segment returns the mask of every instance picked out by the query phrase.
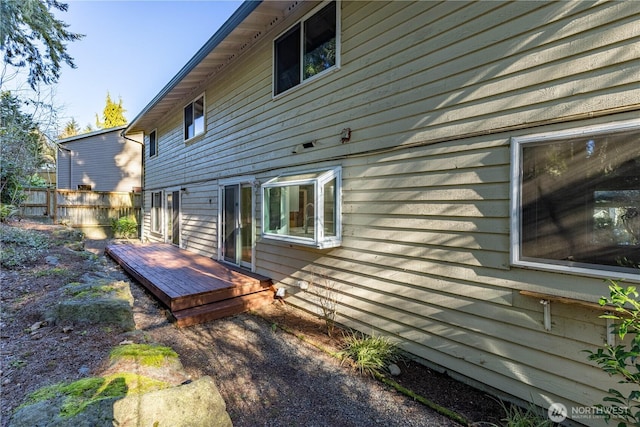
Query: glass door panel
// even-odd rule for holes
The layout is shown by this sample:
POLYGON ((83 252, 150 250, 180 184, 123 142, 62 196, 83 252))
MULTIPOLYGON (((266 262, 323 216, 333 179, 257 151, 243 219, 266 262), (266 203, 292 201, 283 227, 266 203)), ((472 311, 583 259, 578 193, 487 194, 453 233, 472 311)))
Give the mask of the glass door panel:
POLYGON ((252 268, 254 221, 252 214, 253 206, 253 187, 249 184, 236 184, 224 186, 222 190, 222 257, 225 261, 248 268, 252 268))

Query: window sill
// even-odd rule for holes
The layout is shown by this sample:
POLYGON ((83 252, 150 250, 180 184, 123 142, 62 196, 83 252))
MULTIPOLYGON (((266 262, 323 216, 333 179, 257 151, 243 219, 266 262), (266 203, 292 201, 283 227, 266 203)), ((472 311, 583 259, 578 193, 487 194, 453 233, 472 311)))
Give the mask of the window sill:
POLYGON ((203 138, 206 133, 207 132, 203 132, 190 138, 191 139, 184 140, 184 144, 187 146, 191 145, 196 142, 203 138))
POLYGON ((309 247, 317 249, 328 249, 337 247, 341 246, 341 239, 337 238, 331 239, 325 239, 322 241, 315 241, 311 239, 298 238, 287 236, 268 234, 262 234, 262 238, 266 240, 275 241, 289 244, 299 246, 309 247))
POLYGON ((640 283, 640 270, 636 273, 628 272, 615 269, 615 267, 610 270, 599 269, 591 267, 587 264, 573 263, 575 265, 555 264, 538 261, 520 259, 511 262, 511 266, 517 268, 523 268, 531 270, 536 270, 567 274, 577 275, 596 278, 619 280, 625 280, 633 282, 640 283))

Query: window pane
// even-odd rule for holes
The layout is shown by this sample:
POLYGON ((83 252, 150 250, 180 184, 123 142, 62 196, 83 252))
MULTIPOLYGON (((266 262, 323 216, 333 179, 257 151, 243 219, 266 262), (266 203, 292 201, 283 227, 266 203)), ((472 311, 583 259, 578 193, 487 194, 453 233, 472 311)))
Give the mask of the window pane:
POLYGON ((310 18, 304 24, 304 64, 303 69, 304 73, 303 78, 305 79, 317 74, 335 65, 336 61, 336 3, 332 2, 310 18))
POLYGON ((184 108, 184 138, 185 140, 189 139, 194 136, 193 117, 193 106, 194 105, 190 104, 184 108))
POLYGON ((149 153, 150 157, 152 157, 156 155, 157 142, 156 141, 156 131, 152 131, 149 136, 149 153))
POLYGON ((570 140, 525 145, 522 150, 523 170, 521 197, 522 257, 541 258, 559 263, 575 262, 620 267, 629 267, 640 264, 640 173, 640 132, 635 131, 611 135, 575 138, 570 140))
POLYGON ((275 42, 275 75, 275 94, 281 93, 300 83, 300 25, 296 25, 284 35, 275 42))
POLYGON ((151 202, 151 227, 152 231, 156 232, 160 232, 161 206, 161 200, 162 192, 153 192, 151 202))
POLYGON ((265 189, 265 201, 266 209, 265 222, 266 232, 276 234, 297 237, 314 238, 315 222, 315 207, 314 203, 315 195, 314 184, 308 185, 295 185, 283 187, 271 187, 265 189))
POLYGON ((336 222, 337 224, 336 215, 336 180, 335 178, 324 185, 324 231, 325 237, 336 237, 336 222))
POLYGON ((204 133, 204 98, 200 97, 194 102, 193 107, 194 134, 192 135, 195 136, 204 133))

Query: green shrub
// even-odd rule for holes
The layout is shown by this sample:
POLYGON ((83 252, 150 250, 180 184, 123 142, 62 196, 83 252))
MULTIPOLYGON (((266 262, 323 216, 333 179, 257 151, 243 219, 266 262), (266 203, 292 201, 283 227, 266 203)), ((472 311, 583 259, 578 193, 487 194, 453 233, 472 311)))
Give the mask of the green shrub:
POLYGON ((2 244, 2 251, 0 251, 0 265, 5 268, 12 269, 36 261, 49 246, 49 240, 47 235, 33 230, 26 230, 14 227, 4 225, 0 227, 0 241, 2 244))
POLYGON ((368 336, 355 332, 345 336, 345 347, 337 354, 342 360, 350 359, 361 372, 371 374, 372 376, 387 368, 389 364, 397 362, 400 358, 400 351, 396 344, 392 343, 388 338, 379 336, 368 336))
POLYGON ((620 286, 614 281, 610 281, 610 296, 601 298, 599 302, 601 306, 612 305, 614 312, 600 316, 601 318, 612 319, 618 322, 614 327, 617 335, 623 340, 628 334, 630 338, 626 343, 613 346, 608 344, 594 352, 587 350, 589 360, 595 361, 602 370, 610 375, 619 379, 619 384, 632 384, 634 389, 626 395, 619 391, 612 388, 608 390, 608 395, 603 398, 603 402, 610 402, 609 406, 597 405, 608 422, 612 418, 619 420, 618 426, 639 425, 640 421, 640 378, 640 365, 637 360, 640 354, 640 301, 635 287, 631 286, 624 288, 620 286))
POLYGON ((504 402, 500 402, 505 415, 501 420, 503 427, 553 427, 555 423, 545 416, 544 412, 536 406, 532 404, 526 408, 511 404, 505 404, 504 402))
POLYGON ((0 204, 0 222, 5 222, 12 217, 18 213, 19 211, 14 205, 8 204, 0 204))
POLYGON ((137 235, 138 226, 137 222, 135 218, 131 216, 121 217, 117 219, 112 219, 111 222, 112 229, 115 237, 125 238, 136 237, 137 235))

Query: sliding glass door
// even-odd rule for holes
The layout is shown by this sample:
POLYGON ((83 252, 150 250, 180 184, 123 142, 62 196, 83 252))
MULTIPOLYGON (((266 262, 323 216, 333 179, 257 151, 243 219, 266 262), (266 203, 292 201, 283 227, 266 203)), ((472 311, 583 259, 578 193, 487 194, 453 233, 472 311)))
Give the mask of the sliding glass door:
POLYGON ((253 230, 254 228, 252 210, 253 210, 253 187, 248 183, 237 183, 239 184, 223 185, 221 193, 221 222, 222 240, 221 244, 222 258, 224 261, 248 268, 252 268, 253 246, 253 230))

